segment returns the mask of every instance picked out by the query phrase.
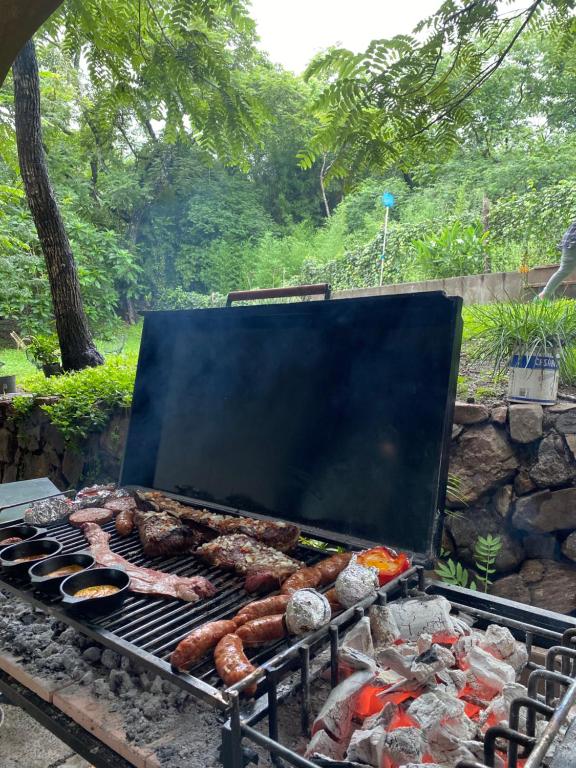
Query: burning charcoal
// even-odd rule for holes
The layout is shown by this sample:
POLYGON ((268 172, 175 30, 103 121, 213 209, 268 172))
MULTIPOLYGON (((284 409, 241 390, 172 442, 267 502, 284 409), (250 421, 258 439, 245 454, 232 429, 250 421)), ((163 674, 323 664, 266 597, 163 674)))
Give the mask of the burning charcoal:
POLYGON ((516 641, 509 630, 505 627, 493 624, 489 625, 483 637, 479 643, 479 647, 488 652, 495 657, 508 663, 513 667, 517 675, 523 670, 528 660, 528 653, 524 645, 516 641))
POLYGON ((425 744, 422 732, 418 728, 410 727, 402 727, 394 730, 385 736, 383 753, 391 760, 393 764, 401 764, 409 761, 413 762, 422 760, 425 744))
POLYGON ((432 636, 425 633, 419 637, 417 641, 417 645, 418 653, 422 654, 430 649, 432 645, 433 641, 432 636))
POLYGON ((329 734, 322 728, 314 734, 307 747, 304 757, 311 758, 318 755, 329 758, 333 760, 341 760, 344 755, 344 750, 343 746, 331 738, 329 734))
POLYGON ((449 668, 455 664, 455 660, 451 652, 435 643, 430 649, 421 655, 404 657, 396 648, 381 649, 377 653, 377 660, 379 665, 389 668, 409 680, 413 680, 423 684, 432 680, 438 672, 449 668))
POLYGON ((29 524, 36 525, 45 525, 56 521, 68 516, 74 509, 72 503, 68 500, 61 498, 53 498, 35 502, 24 512, 24 521, 29 524))
POLYGON ((455 695, 465 687, 467 682, 467 677, 465 672, 455 669, 446 669, 448 670, 443 670, 437 673, 437 679, 445 686, 446 691, 455 695))
POLYGON ((374 670, 362 670, 353 674, 333 689, 315 721, 312 728, 313 734, 322 729, 327 730, 337 741, 348 741, 352 728, 351 723, 357 701, 363 687, 374 680, 374 670))
POLYGON ((376 590, 379 585, 378 572, 376 568, 363 566, 358 564, 354 556, 349 564, 338 576, 335 583, 335 592, 339 603, 346 608, 351 607, 362 600, 376 593, 376 590))
POLYGON ((513 683, 516 679, 514 668, 507 663, 497 659, 489 653, 479 647, 473 647, 466 657, 467 666, 469 667, 468 675, 473 688, 475 683, 485 690, 484 691, 490 699, 497 693, 501 693, 504 685, 507 683, 513 683))
POLYGON ((376 662, 372 657, 359 651, 350 648, 342 647, 338 652, 338 658, 339 662, 353 670, 371 670, 376 674, 376 662))
POLYGON ((301 589, 294 592, 291 596, 286 607, 285 618, 287 630, 291 633, 297 635, 305 634, 318 629, 329 622, 331 617, 331 610, 329 602, 325 596, 313 589, 301 589))
MULTIPOLYGON (((427 734, 427 752, 429 752, 432 758, 443 766, 449 766, 449 768, 455 768, 459 762, 464 760, 473 761, 477 760, 475 753, 457 737, 453 734, 442 724, 438 724, 429 730, 427 734)), ((479 744, 483 749, 483 744, 479 744)), ((483 763, 483 753, 481 757, 483 763)))
POLYGON ((400 632, 390 606, 388 605, 372 605, 369 610, 370 626, 374 644, 376 648, 381 648, 393 645, 396 640, 400 639, 400 632))
MULTIPOLYGON (((435 690, 424 694, 411 703, 407 711, 407 713, 425 732, 434 726, 447 720, 462 718, 471 723, 465 714, 465 703, 451 695, 440 690, 436 689, 435 690)), ((472 729, 468 739, 475 733, 476 727, 472 723, 472 729)))
POLYGON ((398 767, 401 768, 442 768, 444 767, 436 763, 408 763, 398 767))
POLYGON ((370 621, 368 617, 363 617, 345 636, 342 643, 342 648, 356 650, 371 657, 374 657, 374 649, 371 632, 370 621))
POLYGON ((376 713, 365 719, 362 726, 362 730, 371 730, 381 725, 387 731, 390 724, 399 713, 399 709, 398 705, 392 702, 387 702, 381 711, 376 713))
MULTIPOLYGON (((479 720, 480 727, 484 732, 490 726, 508 723, 510 708, 513 699, 519 696, 527 696, 527 688, 519 683, 509 683, 504 685, 501 694, 492 700, 489 705, 482 713, 479 720)), ((525 709, 521 709, 520 728, 522 731, 525 727, 526 715, 525 709)))
POLYGON ((383 726, 381 725, 369 730, 356 730, 352 735, 346 755, 349 760, 355 761, 378 767, 383 764, 383 754, 384 746, 387 734, 383 726))
POLYGON ((466 624, 450 615, 451 606, 448 600, 441 596, 411 598, 394 602, 390 607, 399 630, 400 637, 405 640, 416 641, 424 633, 434 635, 438 633, 458 636, 467 633, 469 629, 466 624))

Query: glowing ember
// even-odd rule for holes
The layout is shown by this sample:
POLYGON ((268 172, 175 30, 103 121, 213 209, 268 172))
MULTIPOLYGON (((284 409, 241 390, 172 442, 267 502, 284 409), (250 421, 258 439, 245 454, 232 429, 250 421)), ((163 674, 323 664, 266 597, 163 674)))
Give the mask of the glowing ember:
POLYGON ((400 710, 396 716, 392 720, 387 728, 388 732, 392 731, 399 728, 414 727, 419 727, 417 722, 410 717, 406 712, 400 710))

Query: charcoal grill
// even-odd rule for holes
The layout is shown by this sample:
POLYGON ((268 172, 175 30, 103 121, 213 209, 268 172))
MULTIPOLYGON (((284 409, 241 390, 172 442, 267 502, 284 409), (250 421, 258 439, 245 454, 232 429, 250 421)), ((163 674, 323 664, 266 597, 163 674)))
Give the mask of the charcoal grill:
MULTIPOLYGON (((381 603, 400 597, 439 594, 449 599, 455 613, 461 612, 474 618, 476 627, 483 629, 493 623, 507 627, 518 640, 524 642, 531 658, 526 668, 531 672, 527 683, 528 697, 517 697, 511 707, 509 727, 495 726, 488 730, 485 739, 485 763, 461 761, 456 768, 495 768, 497 743, 507 742, 507 768, 539 768, 576 702, 576 619, 465 589, 449 586, 427 579, 423 568, 415 568, 398 580, 394 589, 379 593, 375 600, 381 603), (536 720, 540 715, 549 722, 540 739, 535 736, 536 720), (520 712, 527 711, 526 731, 519 730, 520 712), (534 662, 535 650, 547 649, 543 661, 534 662)), ((334 623, 311 638, 307 638, 296 647, 289 648, 268 665, 266 671, 267 697, 257 702, 249 715, 243 707, 239 694, 250 681, 246 680, 230 691, 231 715, 223 730, 223 760, 225 768, 241 768, 255 758, 255 754, 246 744, 258 745, 270 754, 275 765, 280 767, 285 763, 301 768, 318 768, 322 761, 310 761, 279 741, 279 725, 282 705, 290 696, 299 699, 301 734, 309 737, 311 721, 311 685, 323 671, 329 671, 331 688, 338 683, 338 641, 343 627, 334 623), (329 659, 318 666, 312 675, 310 662, 313 645, 317 654, 319 640, 329 659), (267 734, 254 727, 263 720, 267 726, 267 734)), ((576 724, 567 736, 564 753, 559 749, 558 759, 550 768, 572 768, 576 763, 576 724)), ((367 604, 354 608, 354 618, 344 625, 347 629, 364 616, 367 604)))
MULTIPOLYGON (((416 567, 430 566, 439 548, 461 333, 461 299, 438 293, 420 294, 148 314, 145 320, 129 428, 120 481, 126 487, 159 490, 182 502, 232 514, 281 519, 299 524, 304 534, 330 545, 339 544, 351 549, 386 543, 410 554, 416 567)), ((305 693, 313 662, 321 650, 331 648, 333 681, 336 674, 335 655, 339 633, 355 622, 366 604, 342 613, 329 626, 300 641, 283 641, 250 655, 260 681, 255 701, 241 698, 243 684, 225 690, 209 660, 182 675, 171 668, 168 659, 178 642, 199 624, 231 616, 249 600, 240 577, 202 564, 191 556, 148 560, 135 535, 120 540, 108 523, 112 550, 138 564, 186 576, 205 575, 219 588, 216 597, 193 605, 170 599, 131 596, 117 612, 90 622, 66 615, 57 601, 35 593, 26 583, 0 578, 0 587, 39 607, 109 648, 127 656, 232 717, 223 734, 223 758, 227 768, 239 765, 241 738, 252 739, 296 765, 311 766, 277 742, 277 709, 290 685, 281 687, 289 674, 299 673, 305 693), (271 725, 267 738, 252 727, 267 715, 271 725)), ((456 606, 473 606, 480 620, 501 614, 513 630, 548 646, 560 644, 564 632, 575 627, 572 619, 455 589, 446 594, 456 606)), ((81 532, 62 522, 49 527, 49 535, 64 543, 64 552, 77 552, 87 547, 81 532)), ((404 579, 382 589, 378 599, 392 599, 412 586, 404 579)), ((294 555, 310 565, 326 554, 316 549, 301 545, 294 555)), ((258 297, 244 293, 231 296, 230 302, 258 297)), ((260 298, 273 299, 287 293, 268 291, 260 298)), ((327 288, 296 292, 329 295, 327 288)), ((432 584, 427 590, 446 589, 432 584)))

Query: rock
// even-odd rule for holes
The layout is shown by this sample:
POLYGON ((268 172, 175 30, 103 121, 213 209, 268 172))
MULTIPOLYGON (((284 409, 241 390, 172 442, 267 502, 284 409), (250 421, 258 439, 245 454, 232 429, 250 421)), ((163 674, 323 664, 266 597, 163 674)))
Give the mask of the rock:
POLYGON ((489 534, 501 536, 502 547, 496 559, 495 566, 498 572, 510 571, 518 567, 524 559, 525 555, 522 545, 508 531, 501 516, 497 513, 485 508, 470 508, 460 511, 455 515, 449 515, 447 519, 447 526, 456 545, 457 558, 468 565, 475 566, 474 549, 478 537, 489 534))
POLYGON ((77 486, 81 478, 84 466, 84 458, 82 454, 70 447, 68 447, 65 452, 62 463, 62 472, 70 486, 77 486))
POLYGON ((559 547, 556 537, 551 535, 544 535, 530 534, 525 536, 522 542, 526 557, 529 558, 554 559, 557 557, 559 547))
POLYGON ((39 478, 47 476, 51 467, 49 457, 43 453, 38 454, 28 453, 23 453, 20 470, 20 475, 22 479, 27 478, 25 479, 39 478))
POLYGON ((526 468, 521 468, 516 476, 514 480, 514 490, 517 496, 522 496, 533 491, 536 487, 535 483, 531 479, 526 468))
POLYGON ((573 532, 566 538, 562 544, 561 549, 562 553, 569 559, 576 562, 576 532, 573 532))
POLYGON ((6 463, 10 463, 13 461, 16 444, 13 434, 7 429, 0 429, 0 462, 6 463))
POLYGON ((518 461, 505 433, 499 430, 491 424, 469 428, 452 447, 451 453, 450 472, 460 479, 459 494, 468 505, 487 493, 513 478, 518 465, 518 461))
POLYGON ((563 402, 560 402, 546 408, 546 412, 553 414, 563 413, 571 410, 576 409, 576 404, 563 402))
POLYGON ((576 568, 571 565, 560 563, 550 560, 527 560, 518 573, 499 580, 491 587, 491 594, 508 599, 517 600, 540 608, 561 613, 570 613, 576 610, 576 568))
POLYGON ((455 424, 453 424, 452 429, 452 440, 454 440, 458 438, 463 431, 464 430, 463 426, 455 424))
POLYGON ((506 518, 510 510, 513 494, 513 485, 505 485, 497 490, 493 498, 494 509, 502 518, 506 518))
POLYGON ((82 658, 86 661, 92 663, 96 663, 100 661, 102 654, 101 649, 95 646, 93 646, 86 649, 82 654, 82 658))
POLYGON ((468 425, 480 423, 488 420, 490 415, 487 407, 481 404, 467 403, 458 401, 455 403, 454 418, 454 423, 461 425, 468 425))
POLYGON ((40 449, 41 424, 30 424, 26 422, 25 427, 19 431, 19 444, 22 449, 34 453, 40 449))
POLYGON ((116 653, 111 650, 106 648, 103 651, 101 655, 101 662, 104 667, 111 670, 116 669, 120 666, 120 656, 116 653))
POLYGON ((541 441, 538 451, 538 462, 529 469, 530 478, 541 488, 554 487, 566 484, 572 480, 576 474, 576 470, 570 461, 561 436, 550 434, 541 441))
POLYGON ((491 421, 496 424, 501 425, 505 425, 507 420, 508 414, 508 406, 499 406, 492 409, 491 414, 491 421))
POLYGON ((103 450, 119 461, 122 457, 129 423, 128 408, 125 411, 112 417, 108 426, 100 436, 100 445, 103 450))
POLYGON ((510 434, 513 440, 520 443, 531 443, 543 436, 542 429, 543 413, 542 406, 538 404, 515 404, 510 406, 509 413, 509 422, 510 434))
POLYGON ((517 500, 515 504, 512 519, 513 526, 520 530, 542 533, 576 528, 576 488, 569 488, 561 490, 553 491, 547 490, 530 495, 517 500))
POLYGON ((573 459, 576 459, 576 434, 565 434, 565 440, 569 450, 573 459))
POLYGON ((58 455, 62 456, 65 449, 65 441, 63 436, 59 429, 55 425, 50 422, 50 423, 46 425, 45 434, 46 443, 51 446, 58 455))
POLYGON ((565 410, 556 417, 555 424, 556 430, 562 434, 571 433, 576 433, 576 410, 574 406, 565 410))

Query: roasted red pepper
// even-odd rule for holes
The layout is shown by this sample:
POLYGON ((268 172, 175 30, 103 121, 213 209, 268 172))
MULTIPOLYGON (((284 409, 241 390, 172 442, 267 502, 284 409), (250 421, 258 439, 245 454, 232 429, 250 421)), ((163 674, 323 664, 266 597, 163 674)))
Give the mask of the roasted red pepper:
POLYGON ((375 567, 378 571, 380 586, 384 585, 404 572, 410 567, 410 561, 407 555, 403 553, 398 553, 394 550, 385 546, 381 546, 366 550, 360 553, 357 557, 357 562, 362 565, 369 567, 375 567))

